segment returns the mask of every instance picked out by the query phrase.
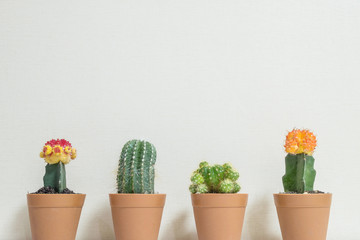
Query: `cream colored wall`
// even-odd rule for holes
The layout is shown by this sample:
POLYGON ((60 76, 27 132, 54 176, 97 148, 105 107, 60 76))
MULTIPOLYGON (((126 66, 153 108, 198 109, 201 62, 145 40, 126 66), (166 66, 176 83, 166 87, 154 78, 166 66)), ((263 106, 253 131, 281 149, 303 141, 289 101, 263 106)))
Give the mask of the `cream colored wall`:
POLYGON ((78 150, 78 158, 67 166, 67 178, 69 189, 88 194, 78 230, 78 240, 114 239, 107 193, 115 193, 115 173, 121 147, 130 138, 144 138, 154 143, 158 151, 156 190, 168 194, 159 240, 197 240, 188 189, 190 174, 200 160, 206 160, 213 163, 231 161, 241 173, 242 192, 250 193, 243 236, 244 240, 281 240, 272 194, 282 190, 281 176, 284 172, 284 152, 282 146, 286 132, 294 127, 308 127, 317 134, 319 145, 315 155, 317 172, 316 188, 334 193, 333 204, 328 234, 330 240, 358 240, 360 233, 359 201, 360 97, 359 85, 360 71, 360 3, 356 0, 255 1, 175 0, 87 1, 0 0, 0 187, 0 240, 30 239, 30 234, 25 194, 41 187, 45 164, 38 154, 46 141, 54 137, 67 138, 78 150))

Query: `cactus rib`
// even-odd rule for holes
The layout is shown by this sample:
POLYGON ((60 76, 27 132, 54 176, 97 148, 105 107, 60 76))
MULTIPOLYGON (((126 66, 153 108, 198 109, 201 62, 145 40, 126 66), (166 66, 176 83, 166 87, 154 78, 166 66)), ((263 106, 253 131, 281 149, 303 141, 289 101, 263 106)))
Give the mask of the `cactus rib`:
POLYGON ((314 158, 304 153, 299 154, 288 154, 285 159, 286 168, 286 172, 282 179, 285 192, 293 192, 302 193, 313 190, 314 181, 316 176, 316 171, 314 168, 314 158))

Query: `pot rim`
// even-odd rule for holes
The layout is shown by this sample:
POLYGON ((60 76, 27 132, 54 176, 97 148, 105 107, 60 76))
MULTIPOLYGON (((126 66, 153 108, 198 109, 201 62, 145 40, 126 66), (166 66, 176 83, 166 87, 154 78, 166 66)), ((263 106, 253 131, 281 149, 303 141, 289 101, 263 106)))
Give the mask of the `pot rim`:
POLYGON ((56 194, 52 193, 44 193, 46 194, 42 193, 43 194, 39 193, 27 193, 27 195, 37 195, 48 196, 52 196, 50 195, 54 196, 58 196, 71 195, 85 195, 87 194, 80 193, 68 194, 54 193, 56 194))
POLYGON ((117 195, 128 196, 126 195, 133 196, 138 196, 151 195, 149 196, 156 195, 163 195, 167 196, 166 195, 165 193, 159 193, 149 194, 133 193, 109 193, 109 195, 117 195))
POLYGON ((166 194, 135 194, 111 193, 110 192, 109 197, 110 204, 112 208, 163 208, 165 204, 166 196, 166 194))
POLYGON ((306 193, 308 194, 301 193, 303 194, 299 193, 275 193, 272 195, 280 195, 295 196, 307 196, 322 195, 332 195, 332 193, 306 193))
POLYGON ((85 200, 86 194, 27 194, 27 203, 29 208, 81 208, 83 205, 85 200))
POLYGON ((214 195, 219 196, 219 195, 226 196, 232 195, 230 196, 237 195, 250 195, 247 193, 194 193, 196 194, 191 193, 191 195, 201 195, 216 196, 214 195))
POLYGON ((292 208, 290 207, 299 208, 329 208, 331 205, 332 198, 332 194, 330 193, 320 193, 318 194, 273 194, 274 200, 276 207, 281 208, 292 208))
POLYGON ((249 193, 233 193, 229 194, 215 193, 208 193, 204 194, 191 194, 191 198, 193 207, 208 208, 244 208, 247 206, 248 198, 249 193))

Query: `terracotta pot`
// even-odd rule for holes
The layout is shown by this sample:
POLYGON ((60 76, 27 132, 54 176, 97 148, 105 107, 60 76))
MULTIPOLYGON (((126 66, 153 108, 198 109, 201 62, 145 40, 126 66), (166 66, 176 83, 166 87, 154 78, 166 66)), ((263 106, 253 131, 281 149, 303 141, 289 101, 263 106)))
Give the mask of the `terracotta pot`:
POLYGON ((197 231, 199 240, 240 240, 241 238, 242 229, 247 202, 248 198, 248 194, 192 194, 191 196, 197 231))
POLYGON ((111 208, 115 234, 117 240, 157 240, 159 232, 162 215, 166 197, 166 194, 109 194, 111 208))
POLYGON ((274 194, 275 205, 276 205, 283 240, 326 240, 327 231, 330 209, 332 194, 274 194))
POLYGON ((75 240, 77 229, 83 204, 85 199, 86 194, 27 194, 27 198, 29 215, 32 235, 32 240, 75 240))

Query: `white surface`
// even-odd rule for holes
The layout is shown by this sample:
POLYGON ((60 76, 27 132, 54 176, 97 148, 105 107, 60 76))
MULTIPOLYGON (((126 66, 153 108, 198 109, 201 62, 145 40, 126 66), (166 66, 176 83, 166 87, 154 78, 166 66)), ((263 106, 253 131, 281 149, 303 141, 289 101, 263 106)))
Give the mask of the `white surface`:
POLYGON ((79 226, 77 240, 114 239, 107 193, 115 193, 115 174, 119 154, 123 144, 131 138, 144 138, 154 143, 158 151, 156 190, 168 194, 159 240, 197 240, 188 188, 190 174, 201 159, 219 163, 231 161, 241 173, 242 191, 250 194, 243 234, 243 240, 281 240, 272 194, 281 191, 285 154, 282 147, 286 132, 294 127, 308 127, 318 135, 319 146, 315 154, 317 175, 316 188, 334 193, 328 236, 330 240, 358 240, 360 233, 359 201, 360 97, 359 83, 360 71, 360 2, 356 0, 254 1, 174 0, 89 1, 0 0, 0 149, 1 153, 0 172, 1 193, 0 204, 0 240, 30 239, 30 233, 25 194, 41 187, 45 164, 38 156, 44 142, 53 137, 67 138, 78 150, 78 158, 67 166, 68 188, 88 194, 79 226))

